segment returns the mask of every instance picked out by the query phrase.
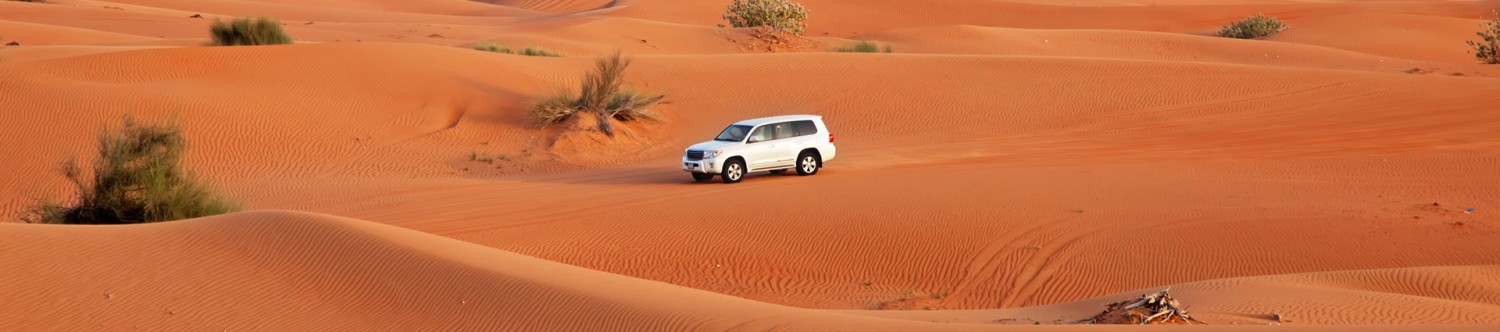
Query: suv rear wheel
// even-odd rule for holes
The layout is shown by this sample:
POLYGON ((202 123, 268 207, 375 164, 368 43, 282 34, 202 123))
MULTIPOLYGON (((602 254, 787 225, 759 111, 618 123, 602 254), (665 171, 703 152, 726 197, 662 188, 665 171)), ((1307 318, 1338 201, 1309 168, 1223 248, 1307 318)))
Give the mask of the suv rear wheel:
POLYGON ((803 176, 816 174, 820 168, 821 164, 821 160, 817 154, 810 152, 802 152, 798 157, 796 167, 798 174, 803 176))
POLYGON ((746 173, 746 169, 743 161, 739 159, 732 159, 723 166, 722 175, 723 182, 728 184, 737 183, 741 181, 746 173))

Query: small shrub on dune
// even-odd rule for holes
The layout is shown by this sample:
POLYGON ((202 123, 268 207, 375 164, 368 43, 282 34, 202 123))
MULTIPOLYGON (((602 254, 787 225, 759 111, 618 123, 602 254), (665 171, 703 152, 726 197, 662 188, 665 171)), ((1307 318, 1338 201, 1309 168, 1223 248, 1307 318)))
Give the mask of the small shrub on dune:
POLYGON ((883 48, 875 42, 867 41, 860 41, 853 45, 836 49, 837 52, 854 53, 892 53, 892 48, 888 45, 883 48))
POLYGON ((495 53, 509 54, 513 54, 512 50, 508 48, 488 43, 475 44, 477 45, 473 48, 476 50, 495 53))
POLYGON ((794 34, 799 34, 805 30, 808 10, 801 5, 787 0, 733 0, 732 4, 727 8, 723 18, 736 28, 759 27, 767 27, 794 34))
POLYGON ((47 1, 43 0, 8 0, 11 1, 25 2, 40 3, 44 3, 47 1))
POLYGON ((294 43, 292 39, 283 29, 280 22, 269 18, 262 17, 260 18, 239 18, 228 21, 215 20, 210 28, 213 45, 220 46, 253 45, 268 45, 289 44, 294 43))
POLYGON ((1269 17, 1263 14, 1259 14, 1236 22, 1233 22, 1221 28, 1217 36, 1223 37, 1243 39, 1256 39, 1265 38, 1276 34, 1286 29, 1286 24, 1273 17, 1269 17))
POLYGON ((181 159, 187 144, 181 130, 175 123, 153 124, 140 124, 128 117, 119 132, 104 131, 99 137, 98 159, 94 162, 92 173, 86 175, 75 159, 64 162, 61 172, 78 190, 77 196, 68 204, 58 204, 44 201, 30 208, 22 220, 31 223, 76 224, 125 224, 166 221, 193 218, 232 212, 238 209, 237 205, 211 190, 181 167, 181 159))
POLYGON ((577 93, 567 90, 560 91, 537 102, 531 111, 531 115, 544 125, 559 123, 580 112, 595 112, 598 116, 598 128, 608 135, 613 136, 611 121, 634 121, 644 119, 656 119, 656 114, 649 109, 660 103, 666 96, 659 94, 655 95, 642 93, 623 86, 623 73, 632 60, 622 58, 618 52, 614 55, 596 60, 595 69, 585 75, 577 93))
POLYGON ((559 123, 567 119, 575 113, 579 111, 579 100, 576 93, 567 89, 559 89, 559 91, 538 101, 533 107, 530 114, 535 118, 543 125, 559 123))
POLYGON ((1478 42, 1470 40, 1465 42, 1474 49, 1473 53, 1477 59, 1486 64, 1500 64, 1500 11, 1492 10, 1492 20, 1486 21, 1482 23, 1482 30, 1475 33, 1483 40, 1478 42))
POLYGON ((517 54, 527 56, 532 56, 555 57, 559 57, 562 55, 560 54, 546 51, 542 49, 533 47, 528 47, 517 53, 517 54))
POLYGON ((560 57, 561 54, 551 52, 535 47, 528 47, 523 49, 518 52, 514 51, 507 47, 486 43, 482 43, 475 46, 475 50, 505 54, 513 54, 527 56, 560 57))

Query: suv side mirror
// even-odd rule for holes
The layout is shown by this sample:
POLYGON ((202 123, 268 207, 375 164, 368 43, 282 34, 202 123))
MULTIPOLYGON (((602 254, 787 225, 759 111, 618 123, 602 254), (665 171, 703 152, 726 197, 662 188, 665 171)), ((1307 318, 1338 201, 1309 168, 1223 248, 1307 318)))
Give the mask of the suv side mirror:
POLYGON ((756 138, 752 137, 747 139, 747 144, 751 144, 760 142, 762 141, 756 138))

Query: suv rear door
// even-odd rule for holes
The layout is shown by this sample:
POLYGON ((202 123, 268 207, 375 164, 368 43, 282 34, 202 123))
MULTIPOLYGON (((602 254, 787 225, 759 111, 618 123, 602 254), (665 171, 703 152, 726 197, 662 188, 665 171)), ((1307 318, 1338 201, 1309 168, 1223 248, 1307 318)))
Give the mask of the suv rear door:
POLYGON ((794 126, 794 121, 772 124, 776 144, 774 147, 776 155, 770 163, 769 167, 790 167, 794 166, 797 151, 798 139, 794 126))

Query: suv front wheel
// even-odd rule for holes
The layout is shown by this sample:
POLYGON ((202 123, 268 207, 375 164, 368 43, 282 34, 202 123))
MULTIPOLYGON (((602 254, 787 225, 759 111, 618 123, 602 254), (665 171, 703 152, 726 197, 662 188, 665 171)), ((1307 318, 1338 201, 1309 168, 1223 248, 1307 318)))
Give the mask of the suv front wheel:
POLYGON ((821 160, 817 154, 810 152, 802 152, 798 157, 796 167, 798 174, 803 176, 816 174, 820 168, 821 160))
POLYGON ((733 159, 724 164, 721 176, 724 183, 732 184, 733 183, 737 183, 741 181, 745 175, 746 169, 744 162, 739 159, 733 159))

